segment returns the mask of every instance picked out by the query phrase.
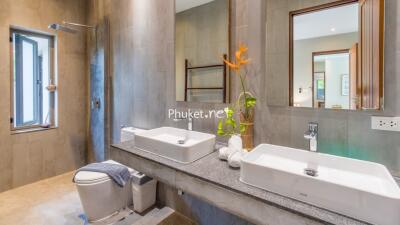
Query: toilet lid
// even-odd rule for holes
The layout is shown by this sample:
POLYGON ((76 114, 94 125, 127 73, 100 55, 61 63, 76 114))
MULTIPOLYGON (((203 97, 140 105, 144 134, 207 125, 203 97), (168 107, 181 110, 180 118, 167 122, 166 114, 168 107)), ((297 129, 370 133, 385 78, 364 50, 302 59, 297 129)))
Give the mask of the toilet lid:
MULTIPOLYGON (((86 171, 79 171, 75 176, 74 181, 76 182, 74 183, 89 184, 91 183, 103 181, 110 180, 110 178, 107 174, 98 172, 86 171)), ((121 164, 112 160, 108 160, 101 163, 106 163, 121 164)), ((134 170, 128 167, 128 169, 131 174, 135 172, 134 170)))
POLYGON ((108 175, 104 173, 87 171, 81 171, 76 174, 74 179, 75 183, 91 183, 108 180, 110 179, 108 175))

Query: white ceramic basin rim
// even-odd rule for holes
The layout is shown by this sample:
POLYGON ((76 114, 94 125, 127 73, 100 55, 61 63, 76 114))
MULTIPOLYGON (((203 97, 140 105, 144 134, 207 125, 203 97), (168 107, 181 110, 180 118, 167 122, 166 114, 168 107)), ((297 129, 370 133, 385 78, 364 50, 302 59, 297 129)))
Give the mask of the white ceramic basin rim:
POLYGON ((355 218, 369 223, 385 225, 400 225, 400 189, 385 166, 376 163, 342 157, 279 146, 266 144, 260 144, 242 160, 240 180, 245 183, 305 202, 355 218), (306 167, 317 171, 317 176, 313 177, 305 174, 306 167))
POLYGON ((214 151, 215 139, 215 135, 199 132, 170 127, 162 127, 146 131, 145 131, 135 135, 135 146, 140 149, 157 155, 166 158, 182 163, 190 163, 214 151), (180 141, 184 141, 184 143, 180 143, 180 141))

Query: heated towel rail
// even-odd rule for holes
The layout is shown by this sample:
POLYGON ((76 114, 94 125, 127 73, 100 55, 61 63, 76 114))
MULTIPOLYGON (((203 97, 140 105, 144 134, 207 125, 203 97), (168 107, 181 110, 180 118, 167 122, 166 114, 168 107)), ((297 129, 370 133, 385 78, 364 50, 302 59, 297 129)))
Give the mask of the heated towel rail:
MULTIPOLYGON (((227 67, 226 65, 223 61, 222 64, 217 64, 198 66, 189 66, 189 62, 188 59, 185 59, 185 101, 187 101, 188 97, 188 90, 222 90, 223 92, 223 103, 226 103, 227 99, 226 100, 227 90, 227 81, 226 83, 227 77, 227 67), (188 87, 189 73, 190 70, 202 69, 206 69, 209 68, 223 68, 223 86, 221 87, 188 87)), ((226 60, 227 59, 227 55, 225 53, 222 57, 226 60)))

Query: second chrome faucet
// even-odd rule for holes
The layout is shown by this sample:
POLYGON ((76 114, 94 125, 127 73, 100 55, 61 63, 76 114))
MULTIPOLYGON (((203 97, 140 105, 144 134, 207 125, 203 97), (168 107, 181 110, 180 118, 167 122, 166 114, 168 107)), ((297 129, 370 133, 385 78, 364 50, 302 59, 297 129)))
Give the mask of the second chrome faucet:
POLYGON ((314 122, 310 122, 308 125, 308 129, 304 134, 304 138, 308 140, 309 140, 309 150, 313 152, 317 152, 318 142, 318 123, 314 122))

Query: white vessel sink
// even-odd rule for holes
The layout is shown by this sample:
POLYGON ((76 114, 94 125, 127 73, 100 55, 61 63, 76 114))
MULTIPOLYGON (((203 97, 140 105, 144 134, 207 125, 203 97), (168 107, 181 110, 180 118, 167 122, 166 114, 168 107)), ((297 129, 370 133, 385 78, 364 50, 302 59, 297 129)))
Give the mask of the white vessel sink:
POLYGON ((135 136, 135 146, 140 149, 181 163, 190 163, 213 152, 215 143, 215 135, 170 127, 162 127, 138 133, 135 136), (182 145, 178 142, 183 140, 185 141, 182 145))
POLYGON ((240 180, 245 183, 286 196, 357 219, 374 224, 385 225, 400 225, 400 189, 384 165, 375 163, 302 150, 285 147, 266 144, 260 144, 242 160, 240 180), (311 168, 318 172, 316 176, 307 175, 303 169, 311 168))

